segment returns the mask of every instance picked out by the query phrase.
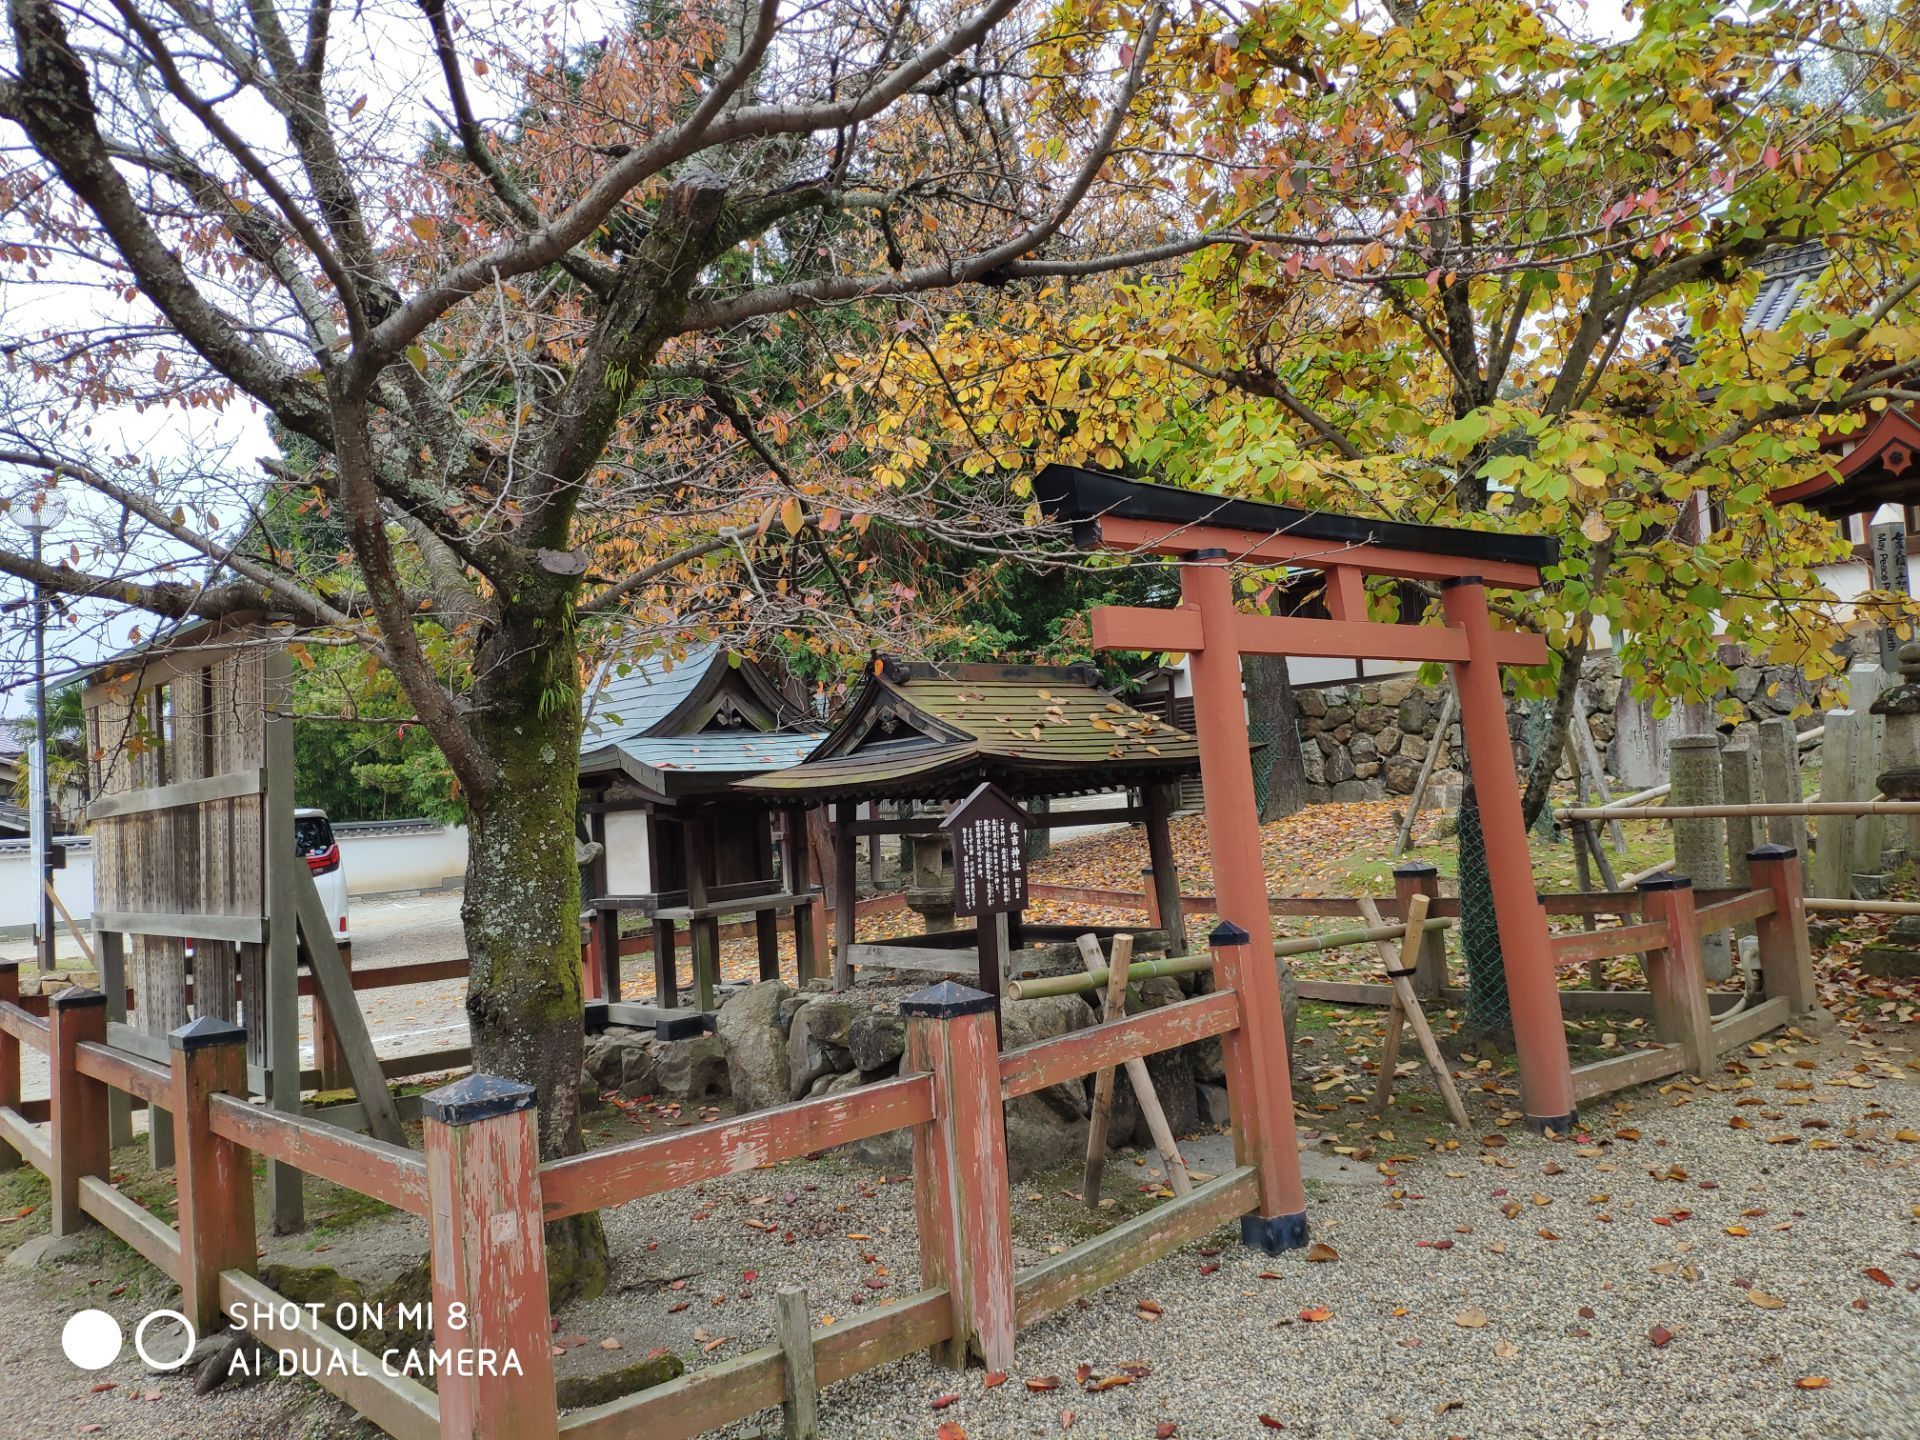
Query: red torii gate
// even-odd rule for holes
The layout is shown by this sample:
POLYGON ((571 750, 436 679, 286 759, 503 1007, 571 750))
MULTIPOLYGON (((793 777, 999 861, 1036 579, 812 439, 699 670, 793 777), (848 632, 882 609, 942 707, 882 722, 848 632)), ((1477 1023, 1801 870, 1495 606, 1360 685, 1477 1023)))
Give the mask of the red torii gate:
POLYGON ((1528 1119, 1535 1127, 1564 1133, 1574 1125, 1576 1110, 1546 915, 1535 891, 1499 666, 1545 664, 1548 652, 1542 636, 1495 630, 1485 599, 1487 585, 1533 588, 1558 551, 1550 539, 1362 519, 1205 495, 1068 466, 1048 465, 1035 491, 1047 514, 1072 522, 1077 545, 1181 560, 1181 605, 1172 609, 1102 606, 1091 614, 1095 648, 1185 653, 1189 657, 1212 863, 1224 931, 1221 967, 1242 998, 1244 1028, 1225 1037, 1228 1064, 1255 1103, 1256 1125, 1236 1127, 1240 1163, 1254 1167, 1260 1182, 1259 1213, 1243 1217, 1243 1242, 1274 1251, 1306 1243, 1305 1208, 1261 851, 1240 667, 1242 654, 1433 661, 1451 665, 1479 806, 1528 1119), (1233 563, 1304 566, 1324 570, 1330 620, 1259 616, 1236 611, 1231 580, 1233 563), (1418 626, 1368 622, 1363 578, 1370 573, 1439 582, 1446 624, 1418 626))

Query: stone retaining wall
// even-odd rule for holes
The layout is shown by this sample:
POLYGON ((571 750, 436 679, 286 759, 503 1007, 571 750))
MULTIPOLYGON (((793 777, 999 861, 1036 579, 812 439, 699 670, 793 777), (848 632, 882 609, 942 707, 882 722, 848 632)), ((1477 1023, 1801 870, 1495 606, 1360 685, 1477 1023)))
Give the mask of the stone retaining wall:
MULTIPOLYGON (((1375 800, 1410 796, 1429 749, 1439 748, 1427 801, 1456 796, 1464 778, 1459 765, 1462 741, 1457 717, 1439 734, 1439 721, 1446 692, 1442 686, 1423 686, 1411 675, 1381 681, 1296 691, 1308 803, 1375 800)), ((1813 695, 1797 668, 1748 664, 1742 651, 1731 650, 1726 658, 1736 667, 1733 693, 1751 722, 1789 714, 1813 695)), ((1611 653, 1587 659, 1581 688, 1590 731, 1611 776, 1622 773, 1613 749, 1622 711, 1622 683, 1611 653)), ((1530 765, 1526 707, 1517 703, 1509 708, 1509 731, 1518 765, 1530 765)))

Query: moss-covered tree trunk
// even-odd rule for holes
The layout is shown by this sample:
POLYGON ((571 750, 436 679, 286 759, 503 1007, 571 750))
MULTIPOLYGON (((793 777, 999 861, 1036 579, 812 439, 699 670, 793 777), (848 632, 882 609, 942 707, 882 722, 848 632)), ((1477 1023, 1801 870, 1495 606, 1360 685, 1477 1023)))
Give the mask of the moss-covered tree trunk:
MULTIPOLYGON (((497 783, 469 812, 469 863, 462 914, 471 963, 467 1007, 476 1069, 521 1080, 538 1088, 540 1153, 546 1159, 579 1153, 583 1023, 579 877, 575 840, 581 710, 570 584, 552 583, 546 597, 522 597, 483 645, 475 694, 474 732, 497 768, 497 783)), ((597 1214, 548 1225, 549 1284, 555 1297, 596 1295, 607 1281, 607 1246, 597 1214)))

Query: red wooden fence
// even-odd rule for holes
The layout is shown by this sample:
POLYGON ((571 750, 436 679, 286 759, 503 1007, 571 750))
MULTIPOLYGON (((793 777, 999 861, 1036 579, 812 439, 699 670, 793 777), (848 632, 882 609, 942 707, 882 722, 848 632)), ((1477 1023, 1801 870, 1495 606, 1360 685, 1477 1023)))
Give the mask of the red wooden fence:
MULTIPOLYGON (((816 1381, 825 1385, 923 1348, 952 1366, 972 1358, 1010 1369, 1018 1330, 1257 1207, 1280 1118, 1262 1103, 1261 1060, 1282 1038, 1257 1032, 1233 985, 1245 962, 1243 933, 1224 925, 1214 933, 1217 991, 1002 1054, 995 1052, 989 997, 948 982, 903 1003, 909 1031, 902 1075, 873 1085, 540 1165, 530 1088, 479 1074, 433 1092, 423 1103, 424 1155, 246 1100, 243 1031, 225 1022, 201 1018, 171 1034, 169 1066, 106 1046, 104 996, 79 989, 54 996, 44 1020, 20 1004, 17 965, 0 963, 0 1167, 25 1159, 50 1177, 57 1234, 100 1222, 182 1286, 182 1308, 204 1329, 238 1306, 261 1343, 300 1355, 308 1372, 386 1432, 403 1440, 603 1440, 689 1437, 782 1402, 788 1382, 782 1350, 767 1346, 618 1401, 560 1416, 553 1393, 543 1231, 545 1222, 903 1129, 913 1131, 915 1197, 922 1252, 921 1290, 811 1335, 816 1381), (1013 1268, 1002 1101, 1216 1034, 1226 1041, 1236 1168, 1025 1271, 1013 1268), (437 1395, 279 1297, 256 1278, 251 1155, 259 1154, 354 1189, 429 1220, 437 1348, 514 1350, 521 1375, 441 1375, 437 1395), (165 1224, 112 1186, 105 1137, 108 1087, 165 1108, 178 1128, 179 1228, 165 1224), (19 1061, 23 1045, 48 1055, 52 1093, 44 1132, 20 1100, 19 1061)), ((1565 938, 1581 955, 1641 952, 1649 978, 1656 1045, 1574 1071, 1581 1097, 1712 1065, 1719 1056, 1814 1006, 1797 856, 1771 845, 1750 854, 1753 891, 1719 894, 1703 908, 1685 881, 1648 883, 1631 898, 1640 922, 1565 938), (1758 928, 1765 998, 1715 1018, 1698 962, 1700 934, 1746 921, 1758 928)))
MULTIPOLYGON (((782 1402, 787 1381, 782 1351, 769 1346, 607 1405, 559 1416, 553 1392, 543 1239, 545 1222, 902 1129, 912 1130, 923 1270, 919 1292, 812 1334, 817 1382, 826 1384, 924 1348, 955 1366, 974 1358, 1010 1367, 1017 1330, 1254 1207, 1259 1195, 1255 1171, 1247 1164, 1026 1272, 1013 1267, 1002 1100, 1217 1034, 1252 1052, 1279 1039, 1245 1034, 1238 998, 1231 988, 1013 1051, 996 1053, 989 997, 949 982, 905 1001, 909 1040, 901 1076, 872 1085, 539 1165, 529 1088, 478 1074, 432 1093, 423 1102, 424 1156, 316 1121, 268 1110, 245 1099, 244 1032, 226 1022, 202 1018, 172 1033, 169 1066, 107 1047, 104 996, 78 989, 54 996, 44 1021, 19 1004, 17 966, 0 964, 0 1163, 23 1158, 50 1176, 58 1233, 100 1222, 183 1287, 183 1310, 203 1328, 220 1324, 222 1307, 240 1307, 261 1343, 301 1354, 316 1379, 390 1434, 406 1439, 691 1436, 782 1402), (429 1219, 437 1348, 515 1350, 522 1375, 440 1375, 436 1394, 292 1306, 256 1279, 251 1154, 281 1161, 429 1219), (111 1185, 104 1119, 109 1086, 166 1109, 178 1128, 179 1228, 165 1224, 111 1185), (46 1133, 21 1113, 18 1075, 22 1044, 49 1056, 52 1094, 46 1133), (465 1307, 465 1325, 449 1324, 455 1304, 465 1307)), ((1229 1077, 1239 1151, 1256 1156, 1269 1143, 1255 1098, 1238 1073, 1229 1077)), ((1230 974, 1237 955, 1224 949, 1221 970, 1230 974)))

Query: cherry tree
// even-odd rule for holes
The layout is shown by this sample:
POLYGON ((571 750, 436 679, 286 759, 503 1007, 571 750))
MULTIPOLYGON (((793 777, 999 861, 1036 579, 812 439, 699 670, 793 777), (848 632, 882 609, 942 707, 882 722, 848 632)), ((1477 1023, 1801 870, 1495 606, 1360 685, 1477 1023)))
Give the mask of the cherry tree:
MULTIPOLYGON (((870 624, 899 617, 904 601, 865 582, 876 545, 935 545, 999 553, 1032 543, 1017 503, 924 466, 923 441, 845 429, 833 388, 766 371, 767 348, 913 345, 923 296, 1118 269, 1177 256, 1207 242, 1135 162, 1179 104, 1154 60, 1169 21, 1163 8, 1021 3, 708 0, 595 22, 563 8, 380 0, 338 11, 332 0, 10 0, 0 76, 0 261, 20 327, 3 346, 8 403, 0 465, 86 494, 93 529, 46 560, 0 548, 0 572, 92 609, 133 607, 169 622, 261 611, 289 618, 319 642, 360 646, 442 750, 471 817, 463 922, 472 965, 468 1007, 476 1066, 537 1085, 545 1154, 576 1152, 582 1043, 575 808, 583 678, 591 656, 718 631, 870 624), (194 455, 157 457, 114 442, 114 415, 264 417, 276 445, 261 477, 194 455), (337 551, 287 543, 285 520, 318 513, 338 536, 337 551)), ((595 1216, 550 1234, 556 1288, 590 1292, 604 1282, 605 1244, 595 1216)))

